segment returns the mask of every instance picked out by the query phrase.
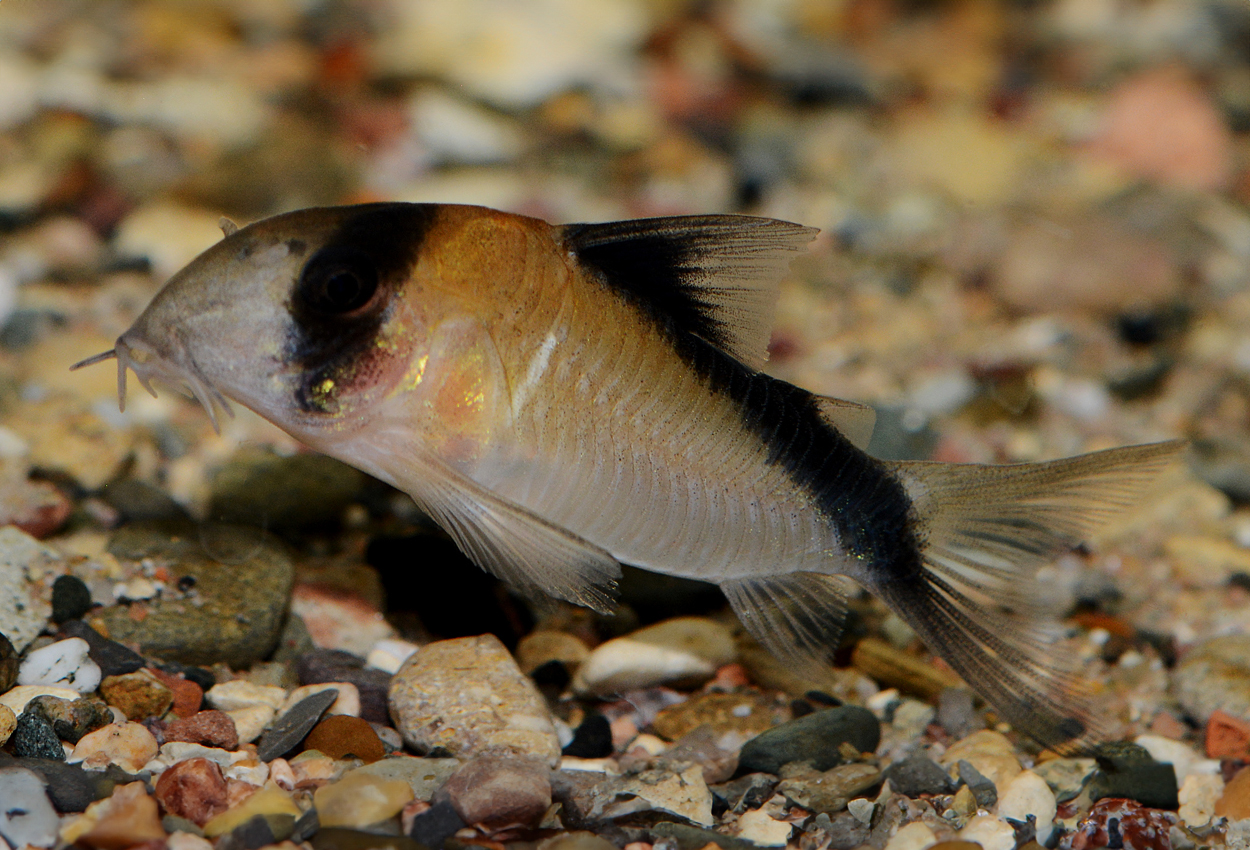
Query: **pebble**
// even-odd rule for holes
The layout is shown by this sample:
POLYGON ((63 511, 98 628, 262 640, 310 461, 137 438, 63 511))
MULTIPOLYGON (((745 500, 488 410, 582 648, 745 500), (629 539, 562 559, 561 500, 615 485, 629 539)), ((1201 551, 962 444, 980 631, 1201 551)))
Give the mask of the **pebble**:
POLYGON ((303 622, 312 643, 317 647, 349 652, 362 658, 380 641, 394 638, 396 633, 379 607, 380 602, 364 598, 351 591, 312 582, 300 582, 293 588, 290 606, 291 612, 303 622))
POLYGON ((337 692, 337 697, 326 711, 326 715, 346 715, 359 718, 361 711, 360 693, 355 685, 349 682, 324 682, 300 686, 291 691, 278 711, 280 715, 288 711, 305 698, 315 693, 332 689, 337 692))
POLYGON ((1128 799, 1105 799, 1097 802, 1085 817, 1077 825, 1071 837, 1072 847, 1081 849, 1119 846, 1126 850, 1171 850, 1171 828, 1176 819, 1175 814, 1146 807, 1128 799))
POLYGON ((1178 796, 1179 804, 1178 815, 1185 824, 1193 829, 1205 827, 1215 814, 1217 803, 1224 794, 1225 782, 1219 774, 1192 774, 1183 781, 1178 796))
POLYGON ((834 814, 846 808, 851 799, 880 784, 883 775, 876 766, 869 764, 851 764, 843 765, 821 772, 808 767, 806 763, 798 762, 783 767, 781 775, 783 779, 776 787, 777 792, 783 794, 796 805, 818 812, 834 814))
POLYGON ((44 848, 52 847, 57 842, 59 822, 57 814, 45 791, 45 782, 41 777, 29 770, 18 767, 0 768, 0 800, 4 801, 0 808, 0 835, 14 848, 22 848, 28 845, 44 848))
POLYGON ((1250 760, 1250 722, 1216 709, 1211 715, 1206 725, 1204 744, 1206 755, 1215 759, 1250 760))
POLYGON ((226 713, 219 710, 210 709, 196 713, 186 718, 179 718, 170 722, 165 729, 164 736, 166 741, 194 743, 227 750, 235 750, 239 745, 239 736, 234 721, 226 713))
POLYGON ((234 725, 239 742, 244 745, 258 740, 277 713, 268 705, 260 704, 243 707, 225 712, 234 725))
POLYGON ((29 711, 25 711, 18 716, 15 728, 8 743, 14 755, 24 758, 39 758, 60 761, 65 760, 65 750, 50 723, 37 714, 29 711))
POLYGON ((155 668, 149 668, 150 673, 173 692, 173 703, 170 710, 177 718, 188 718, 199 711, 203 703, 204 691, 200 685, 182 675, 174 675, 155 668))
POLYGON ((338 698, 337 691, 331 690, 318 691, 305 697, 277 718, 262 735, 257 748, 259 758, 265 762, 284 755, 294 750, 309 733, 326 711, 338 698))
POLYGON ((415 799, 430 802, 435 793, 461 765, 461 761, 457 759, 424 758, 407 756, 392 756, 355 769, 351 773, 365 774, 390 779, 398 779, 408 783, 415 799))
POLYGON ((1225 784, 1223 792, 1215 806, 1215 814, 1233 820, 1238 820, 1250 818, 1250 769, 1242 768, 1225 784))
POLYGON ((655 810, 671 813, 699 825, 710 826, 715 822, 712 812, 712 795, 705 782, 701 768, 697 765, 687 767, 679 772, 675 769, 659 768, 617 778, 611 781, 610 787, 617 799, 628 800, 631 795, 637 798, 636 802, 625 805, 619 814, 635 811, 655 810))
POLYGON ((1034 816, 1037 840, 1044 845, 1048 842, 1052 832, 1057 808, 1056 797, 1044 779, 1032 771, 1023 771, 1013 778, 1001 793, 996 811, 999 817, 1024 822, 1030 816, 1034 816))
POLYGON ((135 782, 117 786, 109 798, 92 804, 88 810, 62 832, 62 838, 69 842, 100 850, 122 850, 149 842, 164 842, 166 835, 160 820, 158 804, 147 792, 143 782, 135 782))
POLYGON ((493 634, 435 642, 425 646, 407 660, 390 683, 390 705, 396 726, 409 746, 423 753, 440 746, 455 756, 469 757, 491 751, 543 757, 552 768, 560 762, 560 745, 550 713, 534 683, 520 671, 510 653, 493 634))
POLYGON ((466 762, 448 779, 443 791, 462 820, 471 825, 483 825, 489 829, 499 829, 509 826, 522 826, 534 824, 552 804, 552 790, 548 766, 541 759, 494 755, 483 755, 466 762))
POLYGON ((1037 765, 1032 769, 1046 781, 1055 793, 1057 802, 1064 802, 1076 797, 1097 768, 1097 763, 1094 759, 1084 758, 1063 758, 1050 760, 1037 765))
POLYGON ((947 768, 958 765, 959 761, 967 761, 976 771, 994 784, 1000 797, 1008 782, 1021 772, 1022 768, 1015 756, 1011 742, 1000 733, 989 730, 980 730, 949 746, 938 762, 947 768))
POLYGON ((317 723, 304 739, 304 749, 319 751, 334 759, 353 757, 368 763, 376 762, 385 755, 385 747, 370 724, 361 718, 345 715, 331 715, 317 723))
POLYGON ((256 816, 287 815, 297 819, 301 813, 298 807, 288 794, 271 781, 239 803, 212 818, 201 826, 207 838, 216 838, 231 832, 256 816))
POLYGON ((775 819, 761 809, 744 812, 737 821, 737 837, 760 846, 785 846, 788 842, 795 826, 791 823, 775 819))
POLYGON ((616 845, 592 833, 583 831, 576 831, 559 834, 543 840, 538 845, 536 850, 615 850, 616 845))
POLYGON ((29 701, 39 696, 46 695, 70 701, 78 699, 81 695, 73 689, 62 687, 40 685, 24 686, 20 685, 12 688, 0 695, 0 703, 11 709, 17 715, 21 715, 29 701))
POLYGON ((335 782, 316 789, 313 796, 321 827, 367 827, 397 815, 413 797, 412 790, 406 782, 365 774, 352 773, 335 782))
POLYGON ((826 770, 846 761, 840 750, 842 744, 849 743, 859 752, 874 752, 880 740, 880 726, 876 716, 866 709, 855 706, 843 706, 813 713, 775 727, 746 742, 739 753, 740 770, 778 774, 783 765, 795 761, 810 761, 816 770, 826 770))
POLYGON ((1107 797, 1130 799, 1153 808, 1176 809, 1178 805, 1178 786, 1176 773, 1171 765, 1157 763, 1146 749, 1132 742, 1122 741, 1102 744, 1095 752, 1100 768, 1090 782, 1089 792, 1093 801, 1107 797))
POLYGON ((0 705, 0 747, 4 746, 10 738, 16 727, 17 721, 17 717, 9 707, 4 705, 0 705))
POLYGON ((321 454, 302 452, 284 456, 264 448, 246 447, 235 454, 212 475, 209 515, 219 522, 245 524, 281 530, 293 530, 331 526, 339 522, 345 509, 358 497, 365 479, 364 474, 342 462, 321 454))
POLYGON ((957 834, 962 841, 973 842, 985 850, 1015 850, 1017 844, 1015 831, 1011 825, 993 815, 973 815, 957 834))
POLYGON ((173 706, 174 693, 147 670, 140 670, 135 672, 106 677, 100 684, 100 693, 109 704, 119 709, 129 720, 140 720, 151 717, 160 717, 173 706))
POLYGON ((18 651, 4 634, 0 632, 0 694, 7 692, 15 685, 20 668, 20 660, 18 651))
POLYGON ((610 722, 602 714, 594 713, 588 715, 574 732, 573 738, 562 750, 562 756, 587 759, 605 758, 611 755, 614 749, 610 722))
POLYGON ((0 623, 5 623, 4 634, 18 652, 23 651, 42 630, 51 614, 50 593, 45 594, 39 578, 52 571, 63 572, 61 556, 31 536, 12 526, 0 527, 0 623))
POLYGON ((364 658, 339 650, 318 649, 299 656, 296 664, 299 681, 304 685, 342 682, 354 685, 357 689, 360 701, 360 716, 371 722, 389 724, 388 696, 391 674, 380 669, 365 666, 364 658))
POLYGON ((85 622, 75 619, 68 620, 61 624, 61 631, 66 635, 86 641, 90 648, 90 657, 99 667, 103 676, 121 675, 135 672, 143 668, 146 663, 142 656, 125 646, 102 635, 85 622))
POLYGON ((136 722, 127 722, 122 724, 106 726, 83 736, 74 747, 69 759, 70 763, 81 763, 86 770, 101 770, 109 764, 114 764, 130 773, 137 773, 150 761, 157 756, 159 749, 156 739, 146 727, 136 722))
POLYGON ((466 825, 449 801, 439 801, 413 817, 405 830, 406 834, 423 846, 432 848, 445 846, 445 841, 466 825))
POLYGON ((921 822, 917 821, 903 826, 889 839, 885 846, 885 850, 924 850, 937 842, 936 836, 930 827, 921 822))
POLYGON ((759 735, 773 726, 779 719, 774 703, 762 693, 749 692, 723 693, 709 692, 693 694, 689 699, 664 709, 657 714, 651 725, 656 734, 669 740, 677 740, 706 725, 718 733, 734 732, 749 737, 759 735))
POLYGON ((418 645, 407 641, 389 638, 378 641, 369 652, 365 660, 367 667, 375 668, 389 674, 395 674, 408 657, 419 649, 418 645))
POLYGON ((585 642, 574 635, 565 632, 539 628, 521 638, 517 645, 515 653, 519 668, 527 675, 532 675, 535 670, 552 661, 558 662, 571 672, 575 672, 591 653, 585 642))
POLYGON ((238 679, 218 684, 209 689, 205 695, 210 704, 214 707, 227 712, 259 705, 264 705, 276 712, 285 704, 287 693, 285 689, 275 686, 258 685, 243 679, 238 679))
POLYGON ((188 593, 166 593, 144 602, 144 617, 135 619, 128 604, 104 607, 98 615, 114 640, 139 646, 142 653, 188 664, 225 663, 238 670, 266 657, 276 644, 293 584, 294 567, 283 546, 275 538, 256 529, 237 526, 197 525, 174 523, 133 523, 120 528, 109 543, 109 552, 117 558, 138 561, 149 559, 168 564, 168 586, 192 583, 188 593))
POLYGON ((1146 750, 1155 762, 1171 765, 1176 775, 1177 783, 1181 782, 1192 773, 1212 773, 1217 771, 1219 766, 1216 762, 1203 758, 1194 750, 1183 742, 1157 735, 1139 735, 1134 739, 1134 743, 1146 750))
POLYGON ((106 704, 93 696, 70 701, 46 695, 34 697, 28 702, 25 711, 37 714, 50 724, 59 739, 75 744, 86 734, 113 723, 114 719, 113 713, 106 704))
POLYGON ((1250 635, 1236 634, 1213 638, 1191 648, 1181 659, 1173 672, 1172 681, 1173 693, 1187 713, 1201 723, 1207 723, 1214 711, 1221 710, 1234 717, 1250 717, 1250 635))
POLYGON ((219 765, 204 758, 193 758, 175 764, 160 774, 155 786, 155 796, 167 813, 185 818, 198 826, 202 826, 215 816, 228 808, 227 783, 219 765))
POLYGON ((732 634, 727 627, 714 621, 696 617, 680 617, 661 622, 623 637, 610 640, 593 649, 578 668, 573 681, 574 690, 585 695, 608 695, 663 685, 694 686, 711 679, 719 667, 736 660, 737 654, 732 634))
POLYGON ((52 586, 51 607, 51 618, 54 623, 61 624, 69 620, 79 620, 92 608, 92 596, 86 584, 78 576, 62 575, 56 578, 52 586))
POLYGON ((889 781, 892 789, 906 796, 914 798, 923 794, 934 795, 948 793, 954 791, 952 779, 940 765, 923 755, 913 755, 903 760, 892 763, 885 771, 884 778, 889 781))

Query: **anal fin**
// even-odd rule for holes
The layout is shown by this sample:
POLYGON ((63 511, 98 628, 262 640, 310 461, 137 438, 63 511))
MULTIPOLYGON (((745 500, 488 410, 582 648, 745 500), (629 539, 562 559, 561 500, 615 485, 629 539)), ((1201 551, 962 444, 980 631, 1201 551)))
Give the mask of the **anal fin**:
POLYGON ((848 577, 805 572, 721 582, 720 586, 739 619, 752 636, 771 652, 804 672, 812 672, 827 666, 841 635, 849 597, 858 591, 858 585, 848 577))

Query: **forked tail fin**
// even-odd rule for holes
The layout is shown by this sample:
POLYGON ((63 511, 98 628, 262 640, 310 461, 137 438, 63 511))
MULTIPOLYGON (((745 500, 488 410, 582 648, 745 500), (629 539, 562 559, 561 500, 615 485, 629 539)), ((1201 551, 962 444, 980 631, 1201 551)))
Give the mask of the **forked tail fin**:
POLYGON ((921 558, 921 569, 896 582, 883 575, 873 588, 911 625, 933 651, 942 657, 1016 729, 1061 752, 1081 751, 1106 734, 1106 724, 1090 709, 1088 684, 1075 671, 1075 659, 1062 656, 1055 645, 1057 627, 1038 609, 1034 583, 1035 570, 1080 542, 1107 521, 1133 507, 1184 447, 1182 442, 1167 442, 1108 450, 1050 462, 993 466, 914 462, 890 463, 912 501, 921 558))

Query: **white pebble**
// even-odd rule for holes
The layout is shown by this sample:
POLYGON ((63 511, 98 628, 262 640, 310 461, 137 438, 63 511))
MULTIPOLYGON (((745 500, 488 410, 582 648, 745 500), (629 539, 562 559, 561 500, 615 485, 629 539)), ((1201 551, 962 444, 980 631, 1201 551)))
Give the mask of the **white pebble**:
POLYGON ((961 840, 975 842, 981 845, 984 850, 1013 850, 1016 846, 1015 830, 1007 823, 991 815, 977 815, 972 817, 958 835, 961 840))
POLYGON ((1188 776, 1195 774, 1209 774, 1219 770, 1219 760, 1205 759, 1189 746, 1179 741, 1156 735, 1139 735, 1134 742, 1145 748, 1157 762, 1171 764, 1176 774, 1178 784, 1183 783, 1188 776))
POLYGON ((28 654, 21 664, 18 679, 19 685, 47 685, 67 687, 78 693, 91 693, 99 686, 102 676, 100 668, 88 656, 89 646, 85 640, 75 637, 56 642, 28 654))
POLYGON ((930 828, 922 822, 917 821, 901 827, 885 846, 885 850, 923 850, 936 842, 936 836, 930 828))
POLYGON ((870 824, 875 808, 875 801, 867 798, 858 798, 848 802, 847 806, 848 810, 856 820, 865 825, 870 824))
POLYGON ((714 675, 716 668, 712 663, 691 653, 625 638, 619 638, 605 642, 593 650, 577 671, 573 685, 576 691, 583 694, 609 694, 652 687, 666 683, 684 680, 706 680, 714 675))
POLYGON ((793 828, 792 824, 772 818, 761 809, 744 812, 738 819, 738 837, 760 846, 785 846, 788 842, 793 828))
POLYGON ((234 722, 240 744, 249 743, 255 741, 276 715, 275 710, 267 704, 247 706, 225 712, 234 722))
POLYGON ((1031 771, 1023 771, 1008 783, 998 802, 997 813, 1000 818, 1008 818, 1019 821, 1026 821, 1029 815, 1035 816, 1038 843, 1046 844, 1052 834, 1057 806, 1056 799, 1052 790, 1042 777, 1031 771))
POLYGON ((353 683, 339 682, 309 684, 299 687, 292 691, 278 710, 279 715, 283 714, 307 697, 325 690, 333 689, 338 691, 338 696, 333 704, 327 710, 327 714, 336 715, 360 716, 361 706, 358 688, 353 683))
POLYGON ((392 674, 396 673, 408 657, 419 649, 418 645, 398 639, 384 639, 377 642, 367 655, 366 664, 392 674))
POLYGON ((65 687, 46 685, 19 685, 0 695, 0 704, 5 705, 13 711, 15 715, 20 715, 29 701, 40 695, 48 695, 72 701, 78 699, 81 695, 78 691, 65 687))
POLYGON ((285 702, 287 695, 285 689, 275 686, 263 686, 254 684, 245 680, 235 680, 215 685, 207 691, 206 696, 213 707, 226 712, 261 705, 266 705, 276 712, 285 702))
POLYGON ((1198 828, 1206 826, 1214 816, 1216 804, 1223 794, 1225 783, 1220 775, 1191 774, 1185 778, 1179 790, 1179 798, 1180 806, 1178 812, 1182 821, 1191 828, 1198 828))

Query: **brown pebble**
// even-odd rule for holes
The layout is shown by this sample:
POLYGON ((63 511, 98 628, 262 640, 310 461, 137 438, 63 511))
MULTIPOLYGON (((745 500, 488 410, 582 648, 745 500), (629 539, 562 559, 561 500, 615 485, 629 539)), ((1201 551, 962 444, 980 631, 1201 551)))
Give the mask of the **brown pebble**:
POLYGON ((344 715, 332 715, 319 722, 305 738, 304 749, 317 750, 334 759, 344 758, 351 755, 367 763, 375 762, 385 756, 385 747, 372 727, 365 719, 344 715))
POLYGON ((172 691, 174 696, 173 703, 171 710, 179 718, 189 718, 201 709, 204 693, 202 687, 180 675, 174 675, 153 668, 152 673, 158 680, 172 691))
POLYGON ((193 758, 173 765, 161 774, 155 786, 155 795, 166 813, 184 818, 202 826, 215 815, 226 810, 228 801, 227 784, 220 768, 216 763, 204 758, 193 758))
POLYGON ((161 823, 157 802, 148 795, 142 781, 116 787, 102 814, 92 828, 77 840, 77 844, 99 850, 123 850, 148 842, 162 842, 167 837, 161 823))
POLYGON ((108 676, 103 679, 99 688, 101 694, 108 704, 121 710, 129 720, 137 721, 152 717, 160 717, 172 706, 174 697, 173 691, 159 681, 146 669, 130 673, 108 676))
POLYGON ((500 828, 512 825, 528 825, 538 820, 551 805, 550 771, 539 759, 498 755, 484 755, 462 765, 448 780, 444 788, 453 807, 466 824, 500 828))
POLYGON ((1223 794, 1215 806, 1215 815, 1234 820, 1239 820, 1250 818, 1250 769, 1242 768, 1225 786, 1223 794))
POLYGON ((239 738, 234 721, 223 711, 211 709, 199 712, 187 718, 180 718, 169 723, 165 731, 165 741, 189 742, 235 751, 239 743, 239 738))

